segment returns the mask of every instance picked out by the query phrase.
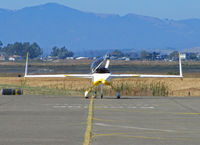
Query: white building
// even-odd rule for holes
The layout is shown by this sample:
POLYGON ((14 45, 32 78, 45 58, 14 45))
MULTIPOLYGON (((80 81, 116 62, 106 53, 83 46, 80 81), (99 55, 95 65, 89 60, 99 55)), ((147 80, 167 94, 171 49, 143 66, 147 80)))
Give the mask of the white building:
POLYGON ((77 57, 76 60, 88 60, 90 58, 86 57, 77 57))
POLYGON ((10 61, 14 61, 17 60, 13 57, 9 57, 8 60, 10 61))

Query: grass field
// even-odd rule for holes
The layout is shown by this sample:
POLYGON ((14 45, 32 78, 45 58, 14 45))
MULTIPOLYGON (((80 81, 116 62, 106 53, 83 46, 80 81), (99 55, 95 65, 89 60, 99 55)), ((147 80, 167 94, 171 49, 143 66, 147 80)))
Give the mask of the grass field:
MULTIPOLYGON (((144 78, 138 79, 140 78, 133 78, 129 79, 117 79, 113 80, 113 86, 119 89, 123 96, 190 96, 200 96, 200 78, 192 78, 176 79, 166 78, 162 79, 144 78)), ((91 85, 91 81, 87 79, 83 79, 67 78, 64 79, 60 78, 49 78, 39 79, 27 78, 25 82, 23 78, 13 77, 0 77, 0 88, 23 88, 24 94, 45 95, 55 95, 78 96, 84 96, 84 91, 88 89, 91 85)), ((104 90, 105 95, 114 96, 116 95, 116 91, 105 85, 104 90)))
MULTIPOLYGON (((185 77, 182 79, 160 78, 141 78, 121 79, 117 79, 113 80, 113 86, 119 90, 123 96, 189 96, 200 96, 200 62, 183 62, 183 72, 185 77)), ((62 78, 56 78, 30 79, 30 78, 25 81, 23 77, 15 77, 19 75, 19 74, 23 76, 24 68, 24 62, 0 62, 0 88, 23 88, 24 94, 45 95, 54 95, 79 96, 83 96, 85 90, 87 90, 91 85, 91 80, 86 79, 62 78)), ((111 63, 110 70, 115 73, 134 73, 157 74, 178 74, 178 62, 158 62, 132 61, 128 62, 124 61, 115 61, 111 63)), ((90 60, 66 60, 58 62, 31 62, 29 66, 29 74, 45 74, 68 73, 88 73, 90 72, 89 68, 92 61, 90 60)), ((116 91, 106 86, 104 90, 105 95, 114 96, 116 95, 116 91)))

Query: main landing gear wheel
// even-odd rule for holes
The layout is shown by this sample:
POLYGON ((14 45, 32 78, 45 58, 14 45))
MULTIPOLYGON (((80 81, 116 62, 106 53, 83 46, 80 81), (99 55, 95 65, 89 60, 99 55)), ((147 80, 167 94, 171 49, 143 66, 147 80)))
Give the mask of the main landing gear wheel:
POLYGON ((88 99, 89 98, 88 94, 90 93, 87 91, 85 91, 85 99, 88 99))
POLYGON ((117 99, 120 99, 120 92, 117 92, 117 97, 116 95, 117 99))

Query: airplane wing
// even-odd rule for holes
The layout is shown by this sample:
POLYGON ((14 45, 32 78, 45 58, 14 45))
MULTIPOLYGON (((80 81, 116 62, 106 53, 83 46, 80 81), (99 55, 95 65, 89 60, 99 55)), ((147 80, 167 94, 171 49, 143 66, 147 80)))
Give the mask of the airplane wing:
POLYGON ((27 74, 23 77, 28 78, 61 78, 70 77, 85 78, 92 78, 92 75, 90 74, 63 74, 49 75, 27 75, 27 74))
POLYGON ((133 77, 138 78, 136 77, 141 78, 181 78, 184 76, 178 75, 153 75, 139 74, 112 74, 111 77, 114 78, 128 78, 133 77))
POLYGON ((28 78, 61 78, 70 77, 85 78, 92 78, 92 74, 62 74, 48 75, 28 75, 28 61, 29 53, 27 53, 26 63, 25 70, 25 76, 23 77, 28 78))
POLYGON ((156 75, 142 74, 112 74, 111 77, 114 78, 127 78, 134 77, 138 78, 136 77, 141 78, 182 78, 183 76, 182 71, 182 67, 181 58, 183 57, 184 59, 184 55, 182 56, 180 53, 179 54, 179 75, 156 75))

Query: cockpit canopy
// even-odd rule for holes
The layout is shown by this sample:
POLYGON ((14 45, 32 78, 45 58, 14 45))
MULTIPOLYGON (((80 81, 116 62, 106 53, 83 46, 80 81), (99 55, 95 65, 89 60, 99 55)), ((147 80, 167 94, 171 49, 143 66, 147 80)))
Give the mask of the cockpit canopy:
POLYGON ((109 73, 109 70, 107 68, 103 67, 102 66, 102 65, 105 60, 103 57, 102 57, 95 59, 91 65, 91 68, 90 66, 92 73, 109 73))
POLYGON ((103 65, 104 59, 105 58, 101 57, 96 59, 95 59, 91 65, 90 69, 91 69, 92 72, 95 72, 97 68, 99 68, 101 65, 102 63, 103 65))

